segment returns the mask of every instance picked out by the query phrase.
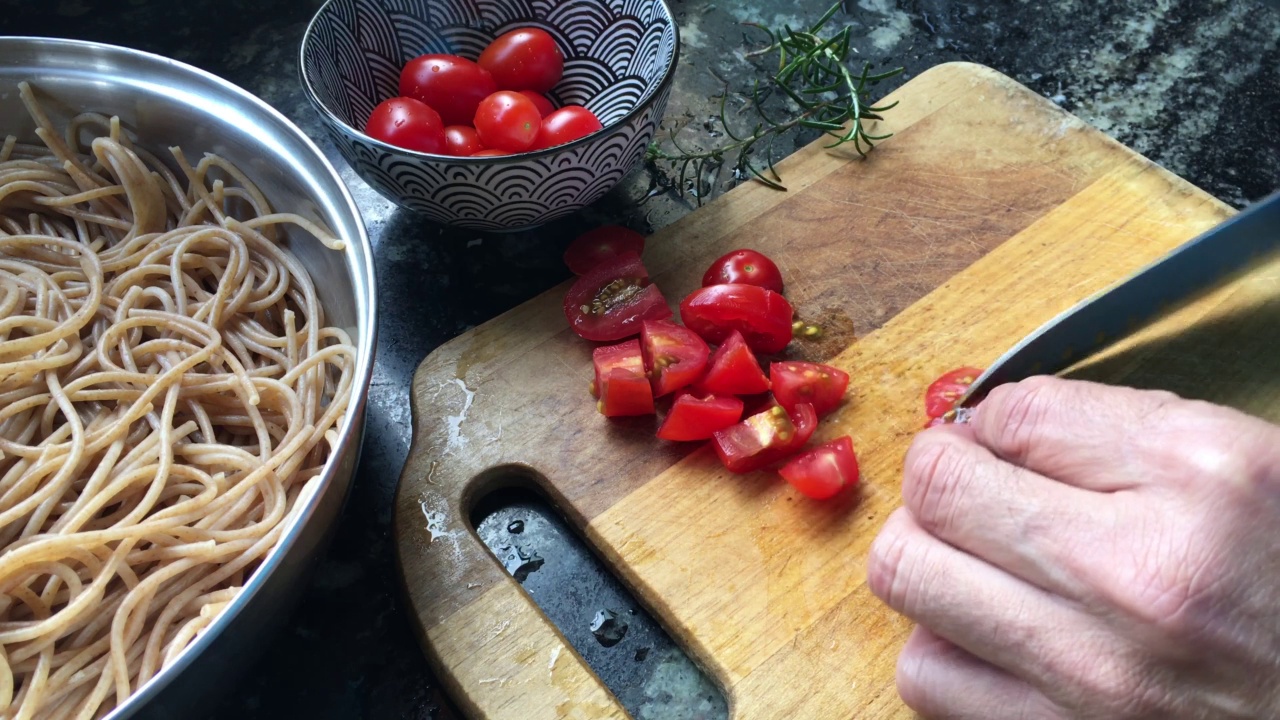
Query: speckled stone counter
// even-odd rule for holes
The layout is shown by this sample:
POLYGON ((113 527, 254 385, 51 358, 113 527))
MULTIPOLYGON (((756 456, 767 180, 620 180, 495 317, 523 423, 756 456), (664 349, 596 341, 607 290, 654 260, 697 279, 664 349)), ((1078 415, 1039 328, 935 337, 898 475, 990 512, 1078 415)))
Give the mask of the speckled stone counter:
MULTIPOLYGON (((646 232, 670 223, 693 209, 648 168, 638 170, 588 213, 535 231, 499 236, 443 230, 389 204, 353 175, 334 150, 301 90, 296 63, 299 41, 318 0, 132 0, 124 2, 0 0, 0 34, 43 35, 99 40, 164 54, 221 75, 266 99, 312 135, 342 172, 361 208, 376 250, 381 326, 364 453, 346 513, 296 612, 237 687, 229 687, 218 704, 190 715, 211 720, 277 718, 456 718, 416 644, 400 598, 390 527, 393 492, 410 438, 408 383, 415 365, 436 346, 567 278, 559 256, 573 233, 591 224, 616 221, 646 232)), ((936 63, 964 59, 1001 70, 1225 201, 1240 207, 1280 186, 1280 15, 1253 0, 983 0, 858 0, 838 20, 852 24, 859 55, 880 65, 902 64, 908 71, 884 86, 884 92, 936 63)), ((828 0, 672 1, 682 32, 681 64, 667 114, 668 122, 700 126, 717 112, 713 99, 726 81, 740 90, 762 71, 747 55, 742 21, 803 26, 822 13, 828 0)))

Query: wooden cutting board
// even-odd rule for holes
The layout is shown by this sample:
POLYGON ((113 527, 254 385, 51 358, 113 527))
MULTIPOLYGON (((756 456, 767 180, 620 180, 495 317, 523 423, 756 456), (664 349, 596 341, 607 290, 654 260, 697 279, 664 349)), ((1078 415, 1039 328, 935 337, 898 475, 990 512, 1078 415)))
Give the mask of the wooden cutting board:
MULTIPOLYGON (((780 165, 789 193, 747 183, 650 238, 644 260, 672 303, 696 287, 708 261, 738 246, 760 249, 778 261, 797 314, 827 331, 819 341, 793 343, 791 357, 832 362, 853 376, 848 403, 820 426, 817 440, 851 433, 864 471, 860 493, 824 503, 807 501, 770 473, 731 476, 704 445, 659 443, 653 418, 611 422, 597 414, 588 393, 591 345, 570 333, 561 310, 563 285, 446 344, 421 363, 413 384, 414 443, 399 484, 395 528, 405 587, 425 651, 461 706, 474 718, 626 718, 607 690, 478 539, 467 518, 475 500, 505 482, 541 487, 670 632, 724 688, 734 719, 910 717, 893 689, 894 662, 911 624, 884 607, 865 587, 867 549, 885 518, 900 502, 901 458, 922 422, 922 391, 932 379, 955 365, 988 363, 1041 323, 1229 216, 1230 208, 1110 139, 1007 77, 981 66, 949 63, 926 72, 893 93, 887 128, 896 134, 865 161, 812 144, 780 165)), ((1280 355, 1268 347, 1280 320, 1280 263, 1265 265, 1086 368, 1093 379, 1169 388, 1280 419, 1280 355)))

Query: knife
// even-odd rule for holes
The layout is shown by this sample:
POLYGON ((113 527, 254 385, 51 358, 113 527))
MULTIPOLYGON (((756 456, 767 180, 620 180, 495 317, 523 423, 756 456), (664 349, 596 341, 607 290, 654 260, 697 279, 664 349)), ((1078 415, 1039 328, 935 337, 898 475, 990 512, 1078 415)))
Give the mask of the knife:
POLYGON ((1124 280, 1082 302, 1053 319, 1022 340, 980 375, 956 405, 958 409, 971 408, 996 386, 1035 375, 1056 373, 1121 339, 1179 307, 1233 273, 1242 269, 1266 253, 1280 248, 1280 192, 1275 193, 1188 242, 1124 280))

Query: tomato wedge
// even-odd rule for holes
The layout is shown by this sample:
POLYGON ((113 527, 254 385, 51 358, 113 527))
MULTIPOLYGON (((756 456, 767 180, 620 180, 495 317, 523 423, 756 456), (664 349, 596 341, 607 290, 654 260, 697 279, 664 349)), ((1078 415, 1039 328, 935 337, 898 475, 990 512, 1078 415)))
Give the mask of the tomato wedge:
POLYGON ((849 375, 841 370, 824 364, 797 361, 775 362, 770 365, 770 377, 775 398, 779 404, 790 411, 799 403, 804 402, 812 404, 816 413, 820 416, 827 414, 839 406, 849 383, 849 375))
POLYGON ((574 332, 585 339, 597 341, 611 341, 624 339, 638 333, 644 320, 657 320, 670 318, 672 313, 660 291, 652 284, 638 254, 630 251, 621 255, 578 278, 567 293, 563 306, 566 318, 574 332))
POLYGON ((747 345, 755 352, 768 354, 781 352, 792 339, 793 308, 783 296, 770 290, 753 285, 731 283, 708 286, 695 291, 685 298, 680 305, 681 317, 685 325, 711 343, 721 343, 735 330, 741 333, 747 345))
POLYGON ((846 487, 856 485, 859 479, 859 469, 851 438, 844 436, 798 455, 781 467, 778 474, 805 496, 819 500, 830 498, 846 487))
POLYGON ((804 445, 812 435, 817 425, 817 416, 812 406, 806 403, 800 403, 791 414, 777 404, 713 434, 713 441, 716 451, 725 467, 734 473, 745 473, 765 467, 784 459, 804 445))
POLYGON ((764 374, 759 363, 754 354, 747 346, 740 332, 733 330, 710 358, 706 375, 696 384, 697 388, 704 392, 720 395, 748 395, 766 392, 772 387, 770 381, 764 374))
POLYGON ((617 225, 606 225, 584 232, 571 242, 565 252, 563 258, 570 271, 577 275, 584 275, 600 264, 608 261, 628 252, 642 253, 645 245, 645 237, 636 231, 617 225))
POLYGON ((641 345, 646 368, 652 381, 655 398, 666 395, 690 384, 700 377, 706 368, 710 350, 705 341, 688 329, 668 320, 646 320, 641 323, 641 345))
POLYGON ((596 348, 593 352, 595 379, 593 383, 593 394, 598 397, 597 409, 607 417, 654 414, 654 400, 650 384, 646 375, 639 341, 634 339, 615 345, 596 348))
POLYGON ((947 372, 930 384, 925 395, 925 408, 927 417, 931 420, 942 417, 952 410, 958 401, 978 377, 982 374, 983 370, 972 367, 960 367, 947 372))
POLYGON ((735 397, 723 397, 711 395, 701 396, 686 390, 677 393, 670 411, 657 431, 657 438, 674 441, 692 441, 709 439, 718 431, 733 425, 741 419, 744 405, 742 400, 735 397))

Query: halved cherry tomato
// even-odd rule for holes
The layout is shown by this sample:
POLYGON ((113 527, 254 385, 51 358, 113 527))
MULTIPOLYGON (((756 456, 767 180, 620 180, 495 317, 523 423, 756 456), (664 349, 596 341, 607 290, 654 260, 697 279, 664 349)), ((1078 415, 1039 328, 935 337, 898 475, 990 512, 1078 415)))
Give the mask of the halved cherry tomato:
POLYGON ((955 405, 977 378, 982 374, 983 370, 972 367, 960 367, 947 372, 930 384, 925 395, 925 406, 926 414, 929 419, 939 418, 953 409, 955 405))
POLYGON ((600 412, 608 417, 654 414, 654 398, 645 370, 639 342, 635 339, 615 345, 596 348, 593 352, 593 362, 595 374, 593 389, 598 398, 597 407, 600 412))
POLYGON ((856 485, 859 479, 859 469, 851 438, 843 436, 799 455, 780 468, 779 474, 800 492, 808 497, 820 500, 830 498, 846 487, 856 485))
POLYGON ((602 123, 590 110, 580 106, 567 106, 554 111, 544 117, 537 137, 533 144, 533 149, 545 149, 565 144, 586 136, 602 129, 602 123))
POLYGON ((563 56, 554 39, 546 31, 536 28, 522 28, 505 33, 488 45, 478 58, 478 64, 490 72, 500 88, 507 90, 530 90, 544 94, 558 83, 563 73, 563 56))
POLYGON ((739 283, 759 286, 779 293, 783 293, 783 282, 781 273, 775 263, 761 252, 748 249, 739 249, 726 254, 714 261, 703 276, 702 283, 704 287, 718 284, 739 283))
POLYGON ((479 103, 474 116, 474 124, 480 139, 486 147, 506 150, 510 152, 522 152, 531 148, 541 128, 542 119, 534 103, 519 93, 508 91, 498 91, 486 97, 479 103))
POLYGON ((771 388, 770 380, 765 375, 756 357, 747 346, 740 332, 735 330, 731 333, 710 358, 706 375, 696 384, 699 390, 719 395, 748 395, 766 392, 771 388))
POLYGON ((485 149, 473 127, 461 125, 451 125, 444 128, 445 140, 445 154, 453 156, 471 156, 485 149))
POLYGON ((544 118, 556 110, 554 104, 543 94, 529 90, 522 90, 518 92, 531 100, 538 109, 542 117, 544 118))
POLYGON ((744 473, 765 467, 784 459, 802 447, 812 435, 817 425, 817 417, 811 405, 801 402, 791 414, 780 406, 775 405, 736 424, 715 433, 712 440, 716 451, 725 467, 734 473, 744 473))
POLYGON ((619 340, 637 334, 644 320, 660 320, 670 318, 672 313, 661 293, 651 282, 638 254, 629 251, 611 261, 597 266, 591 272, 579 277, 567 293, 563 306, 566 317, 575 333, 588 340, 603 341, 619 340))
POLYGON ((512 155, 512 153, 507 151, 498 149, 487 148, 473 153, 472 152, 471 157, 495 157, 512 155))
POLYGON ((642 253, 645 245, 645 237, 636 231, 617 225, 606 225, 589 230, 581 234, 570 243, 564 254, 564 260, 569 269, 576 275, 584 275, 600 263, 610 260, 626 252, 642 253))
POLYGON ((411 97, 427 104, 437 111, 446 125, 468 125, 473 122, 478 105, 482 100, 498 90, 497 84, 489 72, 473 61, 456 55, 438 54, 426 54, 409 61, 401 71, 399 83, 399 95, 406 97, 411 97))
POLYGON ((759 353, 777 353, 784 349, 792 338, 793 308, 782 295, 758 286, 734 283, 709 286, 695 291, 685 298, 680 305, 680 314, 685 325, 713 344, 722 342, 735 330, 740 331, 748 347, 759 353))
POLYGON ((668 320, 646 320, 641 323, 641 344, 646 368, 652 381, 655 397, 662 396, 684 387, 701 377, 706 367, 710 350, 706 343, 696 334, 686 328, 668 320))
POLYGON ((741 399, 732 396, 722 397, 711 395, 701 396, 686 390, 676 394, 675 399, 670 410, 657 432, 658 438, 674 441, 692 441, 709 439, 718 431, 736 424, 741 418, 744 405, 741 399))
POLYGON ((805 402, 812 404, 816 413, 821 417, 839 406, 849 383, 849 375, 841 370, 822 364, 796 361, 773 362, 770 367, 770 376, 774 397, 780 405, 789 410, 795 407, 798 403, 805 402))
POLYGON ((382 102, 372 111, 365 128, 365 133, 371 137, 396 146, 424 153, 442 153, 445 147, 444 127, 438 112, 415 98, 397 97, 382 102))

